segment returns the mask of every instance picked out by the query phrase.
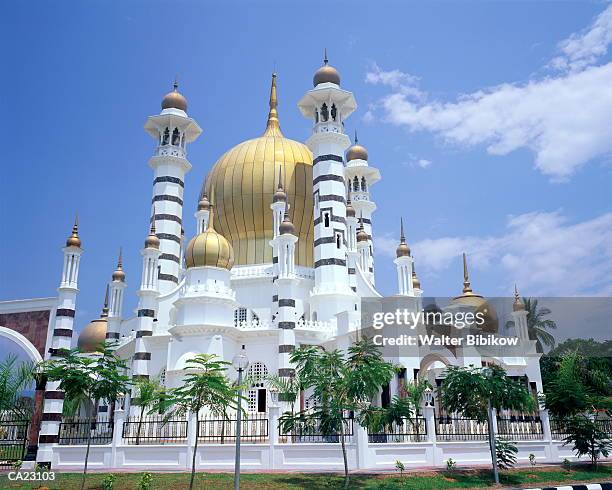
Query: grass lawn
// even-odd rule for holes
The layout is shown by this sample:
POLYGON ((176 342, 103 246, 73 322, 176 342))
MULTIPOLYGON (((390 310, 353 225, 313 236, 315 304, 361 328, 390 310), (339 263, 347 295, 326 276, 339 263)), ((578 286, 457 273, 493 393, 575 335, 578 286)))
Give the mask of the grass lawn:
MULTIPOLYGON (((451 473, 439 472, 406 473, 403 477, 392 475, 351 475, 350 489, 372 489, 389 490, 400 489, 419 490, 485 488, 493 488, 490 471, 458 471, 451 473)), ((595 481, 599 482, 612 480, 612 466, 602 466, 596 473, 585 467, 577 467, 569 472, 557 467, 519 469, 501 472, 502 486, 522 487, 536 487, 558 483, 595 481)), ((241 479, 241 488, 247 490, 275 489, 304 490, 341 489, 343 484, 343 476, 334 474, 242 474, 241 479)), ((52 490, 78 490, 80 483, 81 475, 73 473, 56 474, 56 481, 37 484, 9 481, 6 474, 0 475, 0 489, 34 489, 46 486, 52 490)), ((153 475, 152 490, 176 490, 188 488, 189 473, 165 473, 153 475)), ((232 487, 233 475, 224 473, 197 473, 196 478, 196 489, 225 490, 232 487)), ((114 488, 118 490, 138 490, 139 474, 118 473, 114 488)), ((88 475, 86 488, 90 490, 103 490, 101 484, 104 474, 95 473, 88 475)))

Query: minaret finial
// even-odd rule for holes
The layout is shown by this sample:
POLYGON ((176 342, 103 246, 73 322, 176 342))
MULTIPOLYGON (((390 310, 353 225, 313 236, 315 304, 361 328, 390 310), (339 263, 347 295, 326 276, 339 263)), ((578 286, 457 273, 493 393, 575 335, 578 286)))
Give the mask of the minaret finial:
POLYGON ((175 75, 173 83, 173 88, 175 92, 178 91, 179 84, 178 83, 178 75, 175 75))
POLYGON ((463 254, 463 269, 464 273, 463 292, 464 294, 468 294, 472 293, 472 290, 470 286, 469 274, 468 272, 467 257, 465 251, 463 254))
POLYGON ((109 287, 107 283, 105 295, 104 304, 101 315, 101 318, 105 318, 108 317, 109 309, 109 287))
POLYGON ((79 226, 78 212, 75 216, 75 220, 72 229, 71 235, 67 238, 66 245, 68 247, 81 247, 81 241, 78 234, 78 224, 79 226))
POLYGON ((357 131, 355 128, 354 135, 354 143, 355 145, 358 144, 358 138, 357 131))
POLYGON ((119 250, 119 252, 117 266, 118 269, 122 269, 122 247, 120 247, 119 250))
POLYGON ((150 234, 154 235, 156 233, 156 229, 155 220, 156 222, 155 215, 155 205, 153 202, 152 207, 151 225, 150 228, 150 234))
POLYGON ((263 136, 282 136, 278 116, 277 105, 278 107, 277 91, 276 80, 277 76, 276 73, 272 73, 272 78, 269 101, 269 112, 267 122, 267 126, 263 136))
POLYGON ((278 190, 282 190, 284 189, 282 181, 282 165, 280 165, 279 168, 278 186, 278 190))
POLYGON ((327 65, 329 61, 328 58, 327 52, 327 48, 325 46, 324 51, 324 65, 327 65))
POLYGON ((400 243, 402 243, 402 244, 406 242, 405 239, 404 228, 403 221, 403 217, 401 217, 400 220, 400 243))

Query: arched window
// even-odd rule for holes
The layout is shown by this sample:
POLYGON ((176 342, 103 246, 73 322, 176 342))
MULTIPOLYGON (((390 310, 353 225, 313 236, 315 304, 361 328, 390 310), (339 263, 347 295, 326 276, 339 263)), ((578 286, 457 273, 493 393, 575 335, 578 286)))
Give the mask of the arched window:
POLYGON ((180 141, 180 133, 177 127, 173 130, 172 137, 172 145, 174 146, 178 146, 180 141))
POLYGON ((166 127, 163 133, 162 144, 163 145, 167 145, 169 141, 169 129, 170 128, 166 127))
POLYGON ((329 115, 328 108, 325 102, 322 106, 321 109, 321 117, 323 122, 324 122, 328 121, 329 115))
POLYGON ((267 396, 264 382, 268 374, 268 370, 264 363, 260 362, 255 362, 248 368, 248 378, 251 383, 251 387, 249 390, 247 398, 248 400, 248 412, 266 412, 266 400, 267 396))
POLYGON ((332 104, 331 111, 331 116, 333 121, 336 121, 337 115, 337 109, 335 105, 336 104, 332 104))
POLYGON ((365 192, 366 190, 367 192, 367 186, 365 177, 362 177, 361 182, 361 190, 365 192))
POLYGON ((330 225, 330 220, 329 213, 324 213, 324 225, 325 227, 329 227, 330 225))
POLYGON ((353 190, 355 191, 359 191, 359 180, 357 176, 355 176, 353 180, 353 190))

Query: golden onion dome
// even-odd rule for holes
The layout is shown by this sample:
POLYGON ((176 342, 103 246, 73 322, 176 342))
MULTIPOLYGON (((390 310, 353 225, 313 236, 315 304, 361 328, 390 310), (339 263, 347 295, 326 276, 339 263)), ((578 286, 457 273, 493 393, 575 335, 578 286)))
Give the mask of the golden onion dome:
POLYGON ((284 190, 282 183, 282 167, 280 167, 279 170, 279 177, 278 186, 276 191, 274 194, 273 199, 273 203, 281 202, 285 202, 286 204, 287 199, 287 195, 284 190))
POLYGON ((295 227, 292 222, 288 213, 286 212, 283 220, 279 226, 279 231, 281 235, 284 234, 290 234, 295 235, 295 227))
POLYGON ((356 211, 354 207, 353 207, 350 199, 347 199, 346 213, 347 217, 349 217, 354 218, 356 215, 356 211))
POLYGON ((162 101, 161 105, 162 111, 163 109, 174 108, 179 109, 186 112, 187 108, 187 101, 185 97, 178 91, 178 84, 176 80, 173 85, 173 90, 165 95, 162 101))
POLYGON ((340 86, 340 76, 338 72, 335 68, 328 64, 327 53, 325 49, 324 63, 323 66, 318 69, 315 73, 313 79, 313 86, 315 87, 322 83, 333 83, 340 86))
POLYGON ((355 130, 354 143, 347 151, 346 154, 346 161, 359 160, 363 160, 368 161, 368 154, 367 149, 358 143, 357 133, 355 130))
POLYGON ((518 292, 516 285, 515 284, 514 298, 513 307, 513 311, 524 311, 525 309, 525 305, 522 300, 518 292))
POLYGON ((360 226, 357 232, 357 242, 362 242, 367 241, 369 237, 364 228, 363 224, 363 220, 361 218, 360 226))
POLYGON ((463 294, 454 298, 451 302, 451 305, 456 305, 472 308, 475 315, 479 313, 484 317, 484 324, 478 328, 484 332, 495 333, 498 331, 498 317, 495 308, 481 295, 474 293, 471 287, 468 273, 466 253, 463 253, 464 283, 463 294))
POLYGON ((396 250, 396 257, 398 258, 406 256, 410 256, 411 252, 409 246, 407 245, 404 233, 403 218, 401 218, 400 223, 401 223, 400 230, 400 242, 396 250))
POLYGON ((233 247, 227 239, 213 229, 212 217, 208 229, 192 238, 188 244, 185 254, 186 268, 199 267, 214 267, 230 269, 234 266, 234 254, 233 247))
POLYGON ((78 337, 77 346, 80 351, 84 353, 92 353, 101 350, 106 339, 106 336, 108 324, 107 320, 108 314, 108 299, 109 289, 107 285, 104 306, 100 318, 92 321, 82 330, 78 337))
POLYGON ((416 274, 416 272, 413 267, 412 276, 412 285, 414 289, 421 289, 421 284, 416 274))
POLYGON ((124 282, 126 277, 125 273, 122 268, 122 251, 120 248, 119 255, 116 269, 113 273, 112 276, 112 281, 117 281, 124 282))
POLYGON ((221 156, 206 178, 203 189, 212 199, 215 209, 216 218, 215 227, 233 246, 237 265, 272 263, 272 247, 268 246, 273 237, 273 219, 270 206, 276 190, 275 177, 278 168, 282 167, 284 186, 299 240, 296 245, 296 265, 313 267, 313 222, 312 154, 304 144, 284 137, 280 129, 277 110, 276 75, 273 74, 270 96, 270 108, 266 130, 261 137, 242 142, 221 156))
POLYGON ((66 245, 66 247, 76 247, 80 248, 81 246, 81 241, 78 234, 78 215, 75 219, 75 222, 73 226, 71 235, 67 238, 66 245))

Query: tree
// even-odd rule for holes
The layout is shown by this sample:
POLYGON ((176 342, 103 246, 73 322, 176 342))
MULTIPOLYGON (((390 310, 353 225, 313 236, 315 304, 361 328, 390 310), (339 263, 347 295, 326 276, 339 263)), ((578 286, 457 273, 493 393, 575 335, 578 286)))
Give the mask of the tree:
POLYGON ((22 396, 23 392, 32 387, 34 379, 34 364, 31 362, 23 362, 19 363, 16 355, 10 355, 0 362, 0 413, 9 413, 18 418, 27 420, 32 416, 32 403, 28 403, 22 396))
MULTIPOLYGON (((551 309, 544 307, 538 307, 538 300, 534 298, 525 298, 524 296, 523 301, 527 315, 527 323, 529 339, 536 340, 536 350, 539 354, 544 352, 544 346, 551 347, 555 347, 555 341, 554 336, 546 330, 553 330, 557 328, 556 321, 544 317, 551 315, 551 309)), ((506 325, 510 327, 514 327, 514 321, 510 320, 506 325)))
POLYGON ((143 419, 146 411, 154 411, 159 402, 166 396, 165 387, 155 378, 145 378, 136 382, 136 390, 137 396, 132 399, 131 402, 132 406, 140 407, 140 412, 137 426, 136 445, 139 445, 143 419))
POLYGON ((86 479, 91 440, 91 429, 95 416, 95 408, 101 400, 112 404, 119 396, 127 391, 130 383, 129 379, 124 373, 127 367, 125 361, 116 356, 107 343, 103 343, 99 352, 94 354, 83 354, 77 349, 66 351, 65 356, 61 358, 43 362, 42 370, 50 381, 59 381, 59 387, 69 399, 84 399, 91 403, 86 403, 87 413, 87 444, 81 488, 83 490, 86 479))
POLYGON ((295 414, 295 405, 298 399, 299 394, 303 389, 303 383, 301 379, 297 374, 291 377, 281 377, 275 374, 269 374, 265 379, 268 383, 269 387, 274 388, 278 390, 279 400, 284 401, 289 403, 291 407, 291 414, 295 414))
POLYGON ((414 418, 415 428, 417 432, 417 441, 419 437, 419 428, 418 417, 422 401, 426 390, 432 389, 431 385, 427 379, 421 378, 405 385, 402 388, 405 395, 409 401, 414 412, 414 418))
POLYGON ((564 425, 568 434, 564 441, 564 445, 573 444, 573 449, 579 457, 584 455, 588 455, 591 461, 593 468, 597 470, 597 464, 600 457, 608 457, 612 448, 612 442, 608 434, 599 427, 596 417, 587 415, 575 415, 567 420, 564 425))
POLYGON ((492 366, 488 368, 450 366, 445 372, 441 387, 441 396, 442 404, 447 411, 460 413, 467 418, 475 419, 481 422, 488 422, 490 434, 490 447, 491 457, 494 473, 497 479, 495 436, 492 432, 491 408, 524 411, 534 410, 536 406, 535 400, 526 387, 508 377, 504 369, 498 366, 492 366))
POLYGON ((224 413, 229 407, 238 410, 242 410, 241 404, 238 398, 237 389, 226 376, 227 368, 231 363, 220 360, 213 354, 200 354, 188 360, 186 364, 185 374, 182 386, 169 390, 167 396, 158 402, 155 408, 164 411, 174 408, 173 412, 167 414, 168 418, 173 413, 180 415, 191 413, 195 415, 196 423, 196 436, 193 451, 191 475, 189 489, 193 489, 199 434, 199 420, 200 411, 205 408, 214 413, 224 413))
POLYGON ((313 391, 310 397, 314 405, 314 409, 301 411, 295 414, 284 413, 279 422, 284 431, 291 431, 302 424, 320 429, 323 435, 338 434, 342 450, 345 474, 345 488, 348 488, 349 480, 346 447, 345 416, 350 413, 356 414, 356 418, 364 427, 366 422, 363 413, 368 410, 371 399, 378 394, 382 386, 391 380, 395 372, 394 366, 383 359, 379 350, 370 339, 365 338, 350 346, 346 354, 338 350, 328 351, 312 346, 303 346, 291 354, 291 361, 296 367, 297 376, 302 380, 304 389, 313 391))

